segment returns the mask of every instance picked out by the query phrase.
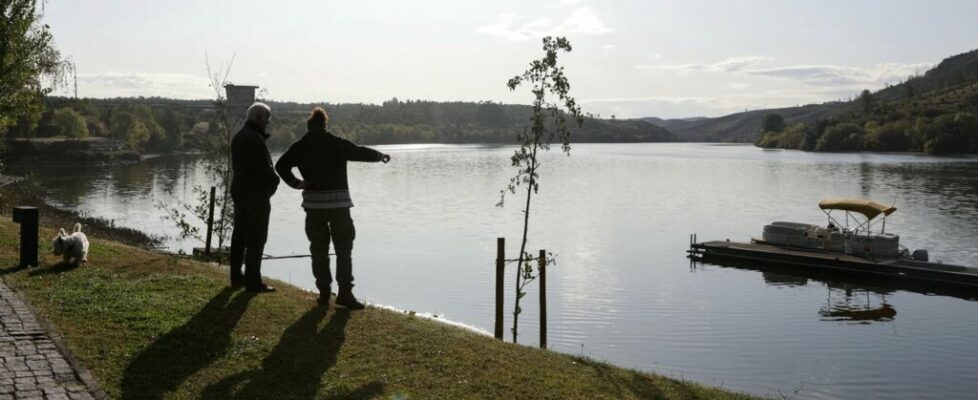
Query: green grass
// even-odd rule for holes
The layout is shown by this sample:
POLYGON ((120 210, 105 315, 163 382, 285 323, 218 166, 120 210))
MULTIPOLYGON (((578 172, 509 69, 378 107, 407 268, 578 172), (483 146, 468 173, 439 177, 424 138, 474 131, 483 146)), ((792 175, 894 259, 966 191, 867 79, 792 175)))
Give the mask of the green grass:
POLYGON ((226 273, 217 267, 93 238, 89 263, 71 270, 49 253, 54 230, 42 228, 41 267, 18 270, 18 228, 4 218, 0 223, 0 265, 5 283, 24 295, 43 316, 55 324, 73 353, 84 363, 111 398, 227 399, 394 398, 418 399, 495 398, 504 399, 569 398, 648 399, 743 398, 747 396, 613 366, 581 358, 503 342, 429 320, 375 308, 352 313, 317 307, 313 295, 277 281, 278 293, 254 295, 226 287, 226 273))

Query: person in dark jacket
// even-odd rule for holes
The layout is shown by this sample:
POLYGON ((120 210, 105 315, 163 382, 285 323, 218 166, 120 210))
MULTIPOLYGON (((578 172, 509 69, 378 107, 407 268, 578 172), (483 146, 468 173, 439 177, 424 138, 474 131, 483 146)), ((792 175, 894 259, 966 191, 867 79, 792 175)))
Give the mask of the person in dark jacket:
POLYGON ((390 156, 334 135, 327 130, 328 116, 322 108, 316 107, 307 120, 308 132, 288 149, 276 163, 275 168, 283 181, 291 187, 303 190, 303 207, 306 213, 305 230, 310 243, 313 272, 319 292, 319 304, 328 305, 333 280, 330 271, 329 247, 331 239, 336 251, 336 279, 339 290, 334 304, 339 308, 360 309, 365 307, 353 296, 352 251, 355 229, 349 208, 354 207, 350 196, 347 175, 347 161, 378 162, 389 162, 390 156), (303 179, 298 179, 291 170, 297 166, 303 179))
POLYGON ((247 291, 262 292, 270 292, 276 289, 263 283, 260 268, 269 225, 270 199, 275 192, 280 181, 273 168, 270 155, 265 141, 269 136, 265 131, 271 116, 270 108, 266 104, 256 102, 248 108, 246 124, 232 137, 231 148, 233 177, 231 187, 231 194, 234 205, 234 226, 231 240, 230 259, 230 278, 232 287, 245 287, 247 291), (243 276, 241 269, 243 261, 245 269, 243 276))

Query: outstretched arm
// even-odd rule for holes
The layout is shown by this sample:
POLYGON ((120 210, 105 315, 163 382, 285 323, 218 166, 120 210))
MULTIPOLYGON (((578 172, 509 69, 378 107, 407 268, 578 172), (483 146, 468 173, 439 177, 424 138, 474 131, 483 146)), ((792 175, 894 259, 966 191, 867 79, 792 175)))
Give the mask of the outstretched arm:
POLYGON ((376 162, 381 162, 388 163, 390 160, 390 155, 383 153, 365 146, 361 146, 347 140, 344 140, 345 146, 345 152, 349 161, 376 162))

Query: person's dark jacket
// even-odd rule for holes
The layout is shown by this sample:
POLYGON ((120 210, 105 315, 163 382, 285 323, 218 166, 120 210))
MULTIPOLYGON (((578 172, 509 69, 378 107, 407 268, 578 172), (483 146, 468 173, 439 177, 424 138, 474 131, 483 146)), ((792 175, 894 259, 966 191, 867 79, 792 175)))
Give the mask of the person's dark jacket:
POLYGON ((360 146, 346 139, 338 137, 322 128, 313 128, 287 150, 276 163, 275 169, 282 178, 285 183, 294 188, 298 188, 301 181, 292 173, 292 168, 298 167, 305 183, 304 190, 309 191, 325 191, 348 190, 347 167, 347 161, 381 162, 382 153, 364 146, 360 146))
POLYGON ((253 122, 249 121, 235 135, 232 140, 231 146, 233 175, 231 187, 232 198, 244 200, 267 200, 274 194, 280 181, 274 170, 269 152, 265 141, 269 136, 253 122))

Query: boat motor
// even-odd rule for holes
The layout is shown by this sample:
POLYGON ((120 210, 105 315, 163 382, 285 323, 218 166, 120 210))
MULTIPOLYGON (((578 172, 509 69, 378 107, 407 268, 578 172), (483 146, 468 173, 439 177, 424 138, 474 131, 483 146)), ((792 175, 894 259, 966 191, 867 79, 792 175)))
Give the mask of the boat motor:
POLYGON ((914 249, 912 253, 912 258, 913 260, 926 262, 930 260, 929 259, 928 251, 924 249, 914 249))

